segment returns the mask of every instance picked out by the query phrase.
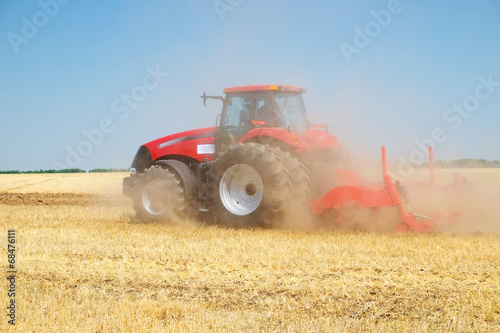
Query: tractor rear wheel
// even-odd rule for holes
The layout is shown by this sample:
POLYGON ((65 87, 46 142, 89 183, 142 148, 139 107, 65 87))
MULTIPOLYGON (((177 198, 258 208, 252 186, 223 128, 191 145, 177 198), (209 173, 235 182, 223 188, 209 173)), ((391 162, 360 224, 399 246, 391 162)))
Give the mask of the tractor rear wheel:
POLYGON ((144 171, 144 173, 139 175, 135 185, 132 198, 133 202, 133 207, 140 219, 152 221, 155 220, 172 220, 178 218, 185 210, 185 200, 180 182, 170 170, 162 169, 160 166, 154 165, 144 171))
POLYGON ((245 143, 231 147, 220 155, 214 163, 208 173, 207 188, 207 194, 210 207, 216 218, 221 224, 232 227, 269 226, 283 217, 290 203, 290 197, 294 189, 290 171, 287 166, 275 149, 257 143, 245 143))
POLYGON ((294 205, 300 201, 298 200, 307 201, 311 199, 311 192, 312 184, 310 179, 311 175, 307 169, 297 158, 293 157, 290 153, 283 150, 278 147, 268 147, 273 150, 285 165, 290 175, 290 185, 293 191, 294 205))

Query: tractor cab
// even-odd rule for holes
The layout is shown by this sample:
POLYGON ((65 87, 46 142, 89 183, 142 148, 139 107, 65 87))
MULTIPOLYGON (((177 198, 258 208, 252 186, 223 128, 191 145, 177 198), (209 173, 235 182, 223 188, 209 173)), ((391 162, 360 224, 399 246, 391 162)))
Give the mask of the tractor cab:
POLYGON ((218 136, 220 141, 218 145, 223 152, 227 147, 235 145, 244 136, 253 129, 258 128, 279 128, 300 134, 304 133, 308 128, 309 124, 301 94, 306 90, 297 87, 289 86, 267 85, 249 85, 229 88, 224 89, 225 97, 213 96, 201 96, 204 98, 220 98, 223 102, 223 107, 220 120, 218 124, 219 135, 218 136))

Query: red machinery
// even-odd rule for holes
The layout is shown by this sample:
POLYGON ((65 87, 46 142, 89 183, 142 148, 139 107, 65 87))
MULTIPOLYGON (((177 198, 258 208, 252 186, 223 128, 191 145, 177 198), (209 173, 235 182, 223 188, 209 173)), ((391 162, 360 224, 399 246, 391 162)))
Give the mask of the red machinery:
MULTIPOLYGON (((177 216, 197 216, 208 211, 221 224, 234 227, 271 226, 290 215, 290 211, 303 206, 305 210, 309 201, 313 212, 318 215, 327 210, 341 211, 342 206, 360 205, 376 211, 381 207, 396 206, 403 222, 396 229, 402 231, 433 231, 438 215, 427 217, 410 212, 405 204, 405 189, 387 175, 384 147, 382 151, 383 173, 383 185, 368 184, 351 171, 339 170, 338 166, 343 158, 343 151, 337 140, 324 125, 311 124, 307 118, 302 98, 304 90, 297 87, 281 85, 250 85, 224 89, 226 96, 201 96, 206 104, 206 99, 220 99, 223 103, 222 112, 218 118, 216 126, 174 134, 146 143, 139 148, 131 167, 131 175, 123 180, 123 193, 132 198, 134 208, 139 218, 148 220, 171 219, 177 216)), ((340 223, 343 214, 339 214, 335 222, 340 223)))
MULTIPOLYGON (((309 204, 314 214, 319 215, 329 209, 341 210, 344 206, 349 205, 358 204, 364 207, 378 210, 381 207, 396 207, 399 213, 402 222, 396 227, 396 231, 407 232, 405 231, 430 232, 434 230, 439 219, 454 217, 458 214, 455 212, 450 212, 442 214, 433 214, 429 216, 420 215, 409 211, 408 201, 406 189, 402 187, 398 181, 394 182, 391 177, 387 174, 386 151, 385 145, 382 150, 383 185, 378 185, 370 184, 351 171, 343 170, 337 170, 337 178, 342 185, 334 188, 319 200, 311 201, 309 204)), ((431 162, 430 168, 431 172, 431 183, 433 186, 433 167, 431 162)), ((432 161, 432 148, 429 148, 430 160, 432 161)), ((340 214, 337 223, 342 222, 342 214, 340 214)), ((377 212, 371 216, 379 217, 377 212)))

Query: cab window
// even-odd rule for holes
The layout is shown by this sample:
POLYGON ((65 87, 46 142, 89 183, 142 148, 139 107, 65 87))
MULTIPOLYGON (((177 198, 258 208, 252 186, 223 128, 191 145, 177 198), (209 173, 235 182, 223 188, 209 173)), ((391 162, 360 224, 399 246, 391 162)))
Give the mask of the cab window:
POLYGON ((222 124, 222 146, 230 146, 236 144, 252 127, 252 121, 255 110, 255 93, 244 93, 235 95, 229 97, 224 106, 222 124))
POLYGON ((240 128, 249 126, 253 117, 254 112, 255 96, 254 94, 243 94, 231 96, 226 104, 225 119, 223 119, 223 127, 238 127, 240 128))

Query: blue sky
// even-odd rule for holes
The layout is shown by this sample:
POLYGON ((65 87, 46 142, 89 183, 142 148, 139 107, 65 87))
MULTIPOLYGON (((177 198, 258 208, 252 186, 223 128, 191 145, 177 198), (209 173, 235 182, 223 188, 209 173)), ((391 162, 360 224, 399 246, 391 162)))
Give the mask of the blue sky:
POLYGON ((0 170, 50 169, 65 166, 85 169, 129 166, 137 149, 141 144, 171 133, 214 125, 221 103, 211 100, 205 108, 199 96, 205 91, 211 95, 222 94, 224 87, 248 84, 291 84, 307 89, 304 99, 311 121, 329 125, 342 144, 355 155, 377 158, 382 144, 386 145, 390 159, 418 162, 422 144, 433 143, 437 159, 470 158, 500 159, 500 2, 494 0, 472 1, 468 0, 440 1, 421 0, 359 1, 209 0, 201 1, 129 1, 61 0, 21 1, 7 0, 0 3, 0 165, 0 170))

